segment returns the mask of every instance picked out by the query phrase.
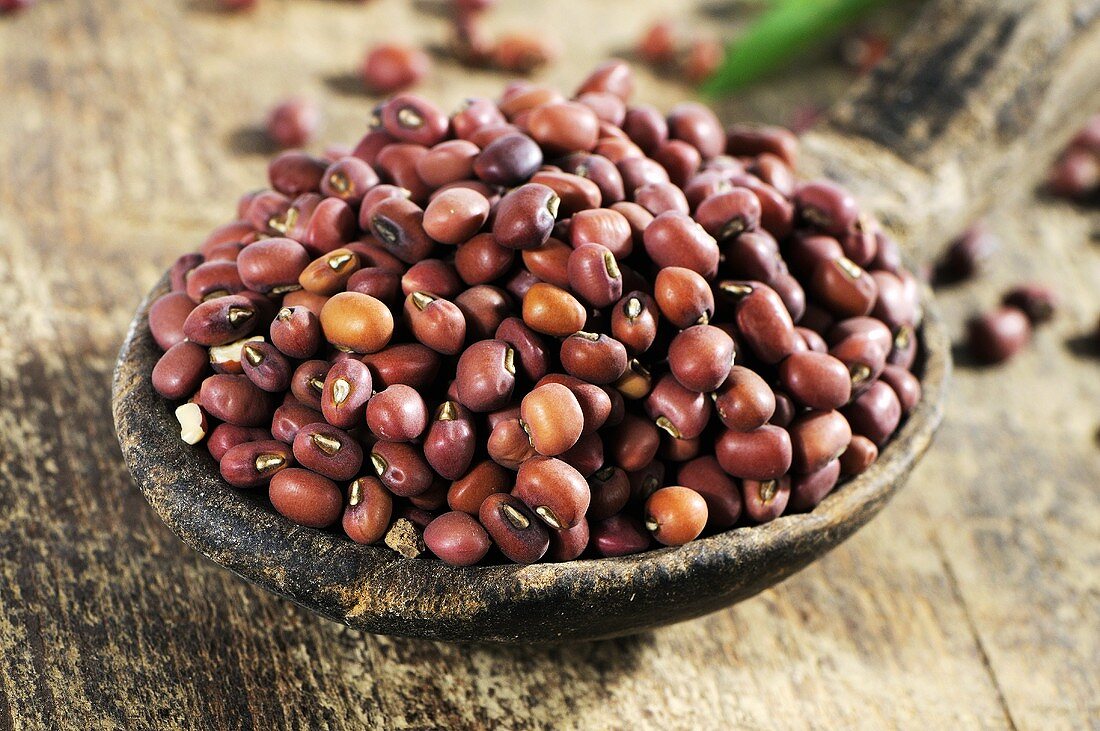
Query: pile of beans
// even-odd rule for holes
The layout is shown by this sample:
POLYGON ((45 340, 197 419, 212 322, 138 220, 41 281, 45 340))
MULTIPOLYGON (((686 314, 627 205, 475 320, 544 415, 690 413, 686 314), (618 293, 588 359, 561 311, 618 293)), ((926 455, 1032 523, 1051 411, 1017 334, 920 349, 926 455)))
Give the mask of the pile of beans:
POLYGON ((782 128, 722 127, 711 110, 692 102, 665 113, 629 102, 634 78, 626 63, 611 60, 595 70, 570 99, 550 87, 523 82, 509 84, 499 101, 469 99, 449 118, 429 101, 407 93, 382 102, 352 155, 328 161, 292 150, 270 162, 270 188, 243 196, 235 217, 170 268, 171 292, 154 301, 148 316, 152 335, 165 352, 151 374, 156 392, 176 403, 184 441, 205 444, 230 486, 266 492, 275 510, 298 524, 322 528, 338 523, 354 542, 384 542, 411 557, 426 549, 453 565, 505 558, 516 562, 624 555, 813 508, 842 478, 865 471, 921 396, 914 364, 920 311, 917 280, 901 266, 897 246, 841 187, 826 181, 798 182, 793 174, 798 140, 782 128))

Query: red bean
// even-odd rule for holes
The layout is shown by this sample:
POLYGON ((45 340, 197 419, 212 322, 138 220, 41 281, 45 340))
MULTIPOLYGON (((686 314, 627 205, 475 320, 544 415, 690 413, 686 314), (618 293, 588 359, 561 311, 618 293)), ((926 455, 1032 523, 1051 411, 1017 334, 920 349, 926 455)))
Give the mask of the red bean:
POLYGON ((269 488, 269 497, 275 509, 286 518, 300 525, 316 528, 323 528, 332 524, 340 517, 343 501, 340 489, 332 480, 308 470, 299 468, 290 468, 279 471, 272 479, 269 488))
POLYGON ((803 406, 813 409, 828 410, 839 408, 848 402, 851 396, 851 379, 847 368, 841 361, 825 353, 805 351, 793 353, 781 362, 779 369, 779 381, 784 390, 803 406))
POLYGON ((736 523, 742 512, 742 500, 740 491, 735 481, 724 472, 714 456, 706 455, 688 461, 681 465, 677 474, 677 483, 692 489, 702 496, 707 506, 707 517, 706 528, 715 530, 723 530, 732 526, 736 523))
POLYGON ((516 563, 529 564, 538 561, 546 552, 549 547, 549 534, 546 527, 524 503, 517 498, 503 493, 496 493, 488 496, 483 502, 479 510, 479 520, 503 554, 516 563))
POLYGON ((726 430, 716 442, 716 456, 723 469, 732 476, 748 480, 757 480, 762 481, 776 479, 784 475, 791 468, 793 454, 791 437, 785 429, 768 424, 749 432, 726 430))
POLYGON ((707 522, 708 517, 707 504, 701 495, 690 488, 679 486, 671 486, 656 490, 646 502, 646 527, 661 544, 677 547, 693 540, 701 533, 707 522))
POLYGON ((475 519, 463 512, 453 511, 436 517, 425 529, 423 537, 428 549, 448 564, 459 566, 469 566, 477 563, 486 555, 492 544, 487 532, 475 519))
POLYGON ((360 477, 350 484, 348 504, 344 511, 342 519, 342 527, 348 537, 357 543, 372 544, 382 540, 389 528, 393 511, 393 498, 379 480, 373 477, 360 477))
POLYGON ((279 441, 261 440, 242 443, 227 450, 219 459, 220 473, 229 484, 239 488, 256 488, 267 484, 275 474, 293 464, 294 460, 289 446, 279 441))

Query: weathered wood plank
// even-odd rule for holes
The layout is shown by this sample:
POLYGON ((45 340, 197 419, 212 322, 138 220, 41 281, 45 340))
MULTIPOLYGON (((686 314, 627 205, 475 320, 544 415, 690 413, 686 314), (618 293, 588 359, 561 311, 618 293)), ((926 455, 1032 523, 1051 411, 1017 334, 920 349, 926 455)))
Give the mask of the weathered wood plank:
MULTIPOLYGON (((638 638, 554 649, 469 648, 358 635, 253 589, 182 547, 153 516, 127 478, 115 446, 108 405, 110 368, 133 306, 170 260, 231 213, 233 197, 263 180, 262 156, 224 152, 278 95, 304 90, 324 100, 329 116, 326 139, 351 141, 360 129, 369 98, 348 92, 339 77, 355 65, 367 40, 400 33, 441 41, 444 25, 395 0, 367 4, 272 0, 251 18, 224 18, 186 3, 46 3, 15 21, 0 21, 0 171, 0 541, 0 728, 470 728, 961 727, 1078 727, 1097 717, 1097 560, 1095 416, 1097 360, 1067 356, 1062 342, 1091 323, 1097 311, 1097 252, 1082 242, 1090 222, 1063 205, 1009 209, 1002 225, 1018 249, 1001 257, 993 278, 947 294, 945 310, 954 321, 1041 262, 1041 276, 1063 283, 1074 304, 1025 356, 1002 372, 961 372, 946 431, 906 491, 878 520, 826 559, 772 591, 723 613, 638 638)), ((655 0, 502 5, 498 27, 542 26, 559 33, 569 52, 548 77, 568 85, 595 59, 629 44, 648 20, 668 10, 655 0), (568 33, 566 21, 584 21, 600 33, 568 33)), ((814 89, 827 70, 734 101, 727 108, 781 121, 793 98, 822 99, 835 85, 814 89)), ((448 105, 468 93, 495 93, 499 77, 445 67, 424 91, 448 105)), ((666 105, 684 92, 671 82, 642 74, 641 98, 666 105)))

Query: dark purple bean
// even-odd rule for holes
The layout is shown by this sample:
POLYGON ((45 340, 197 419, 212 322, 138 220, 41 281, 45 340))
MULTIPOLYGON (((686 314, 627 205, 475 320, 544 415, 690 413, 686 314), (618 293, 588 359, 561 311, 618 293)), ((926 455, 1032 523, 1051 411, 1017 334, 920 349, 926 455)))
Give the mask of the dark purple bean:
POLYGON ((292 374, 290 361, 272 345, 264 342, 245 342, 241 348, 241 364, 245 375, 258 387, 267 392, 276 393, 285 391, 289 386, 292 374))
POLYGON ((651 539, 642 522, 634 517, 621 513, 605 520, 594 522, 590 525, 590 544, 601 557, 616 557, 639 553, 649 548, 651 539))
POLYGON ((191 271, 204 262, 204 256, 199 253, 189 253, 179 256, 169 270, 169 274, 172 292, 181 293, 185 293, 187 278, 191 271))
POLYGON ((514 351, 514 361, 518 360, 519 366, 527 377, 533 382, 537 381, 547 374, 549 367, 549 358, 542 338, 517 317, 509 317, 502 321, 495 332, 495 339, 503 341, 511 346, 514 351))
POLYGON ((507 404, 511 397, 515 382, 514 350, 505 342, 498 340, 483 340, 473 344, 462 353, 456 368, 457 397, 461 404, 476 412, 483 412, 495 410, 507 404))
POLYGON ((604 520, 618 513, 626 506, 631 494, 629 477, 620 467, 608 466, 597 471, 587 479, 591 495, 590 505, 587 514, 588 520, 604 520))
POLYGON ((537 171, 543 160, 542 152, 537 144, 529 136, 519 133, 511 133, 497 138, 484 147, 474 161, 474 171, 478 178, 492 185, 511 186, 523 182, 537 171))
POLYGON ((744 280, 755 280, 767 283, 772 282, 782 271, 783 261, 780 256, 777 242, 768 232, 760 231, 747 231, 724 243, 722 249, 725 269, 731 276, 744 280))
POLYGON ((591 181, 596 185, 599 191, 601 200, 604 205, 609 205, 623 201, 625 197, 625 185, 617 166, 613 162, 602 155, 583 153, 574 153, 558 162, 563 171, 591 181))
POLYGON ((631 198, 638 189, 646 185, 657 183, 669 183, 670 181, 667 171, 658 162, 643 156, 632 155, 616 162, 616 166, 622 178, 627 197, 631 198))
POLYGON ((553 228, 561 198, 548 186, 536 183, 531 183, 514 189, 502 198, 496 209, 492 230, 494 239, 499 245, 513 249, 529 249, 539 247, 547 241, 553 228))
POLYGON ((621 127, 634 143, 638 145, 646 154, 653 154, 665 144, 668 139, 668 124, 663 114, 654 107, 646 105, 628 108, 621 127))
POLYGON ((622 295, 623 282, 617 261, 609 248, 597 243, 585 243, 575 248, 569 256, 567 269, 569 286, 578 295, 591 306, 598 308, 606 307, 619 300, 622 295))
POLYGON ((1000 240, 988 227, 984 222, 980 221, 972 225, 951 243, 936 267, 935 276, 937 282, 952 283, 971 278, 980 272, 988 260, 1000 247, 1000 240))
POLYGON ((768 423, 785 428, 787 428, 793 420, 798 410, 793 400, 785 393, 778 391, 774 391, 773 394, 775 401, 775 409, 773 414, 768 423))

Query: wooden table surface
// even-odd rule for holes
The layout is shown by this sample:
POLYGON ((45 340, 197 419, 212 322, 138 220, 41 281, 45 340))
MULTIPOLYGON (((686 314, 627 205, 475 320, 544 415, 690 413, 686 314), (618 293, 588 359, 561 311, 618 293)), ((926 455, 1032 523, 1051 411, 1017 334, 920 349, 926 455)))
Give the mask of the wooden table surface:
MULTIPOLYGON (((726 611, 640 637, 550 649, 464 647, 359 635, 249 586, 181 545, 153 514, 130 481, 115 443, 108 400, 111 369, 124 331, 139 298, 177 254, 195 247, 206 230, 232 216, 235 196, 264 182, 263 146, 252 129, 271 102, 302 91, 325 103, 327 141, 355 141, 370 105, 352 76, 367 42, 405 36, 439 44, 446 24, 429 3, 265 0, 255 15, 225 18, 201 0, 47 0, 20 17, 0 19, 0 595, 0 729, 196 728, 1004 728, 1100 728, 1100 355, 1080 338, 1100 314, 1100 216, 1059 202, 1011 198, 990 216, 1005 245, 981 282, 942 292, 941 306, 956 333, 969 312, 993 304, 1004 287, 1029 277, 1052 283, 1064 293, 1065 307, 1025 354, 1003 368, 975 370, 961 358, 945 426, 908 487, 880 517, 834 553, 773 590, 726 611)), ((496 28, 536 28, 560 40, 567 53, 545 76, 570 87, 598 59, 624 48, 662 11, 718 33, 715 6, 632 0, 535 2, 505 1, 493 22, 496 28)), ((822 101, 844 86, 845 73, 822 65, 725 104, 725 117, 783 121, 804 100, 822 101)), ((494 94, 502 78, 442 64, 423 91, 449 107, 469 93, 494 94)), ((666 106, 688 91, 643 71, 639 98, 666 106)))

